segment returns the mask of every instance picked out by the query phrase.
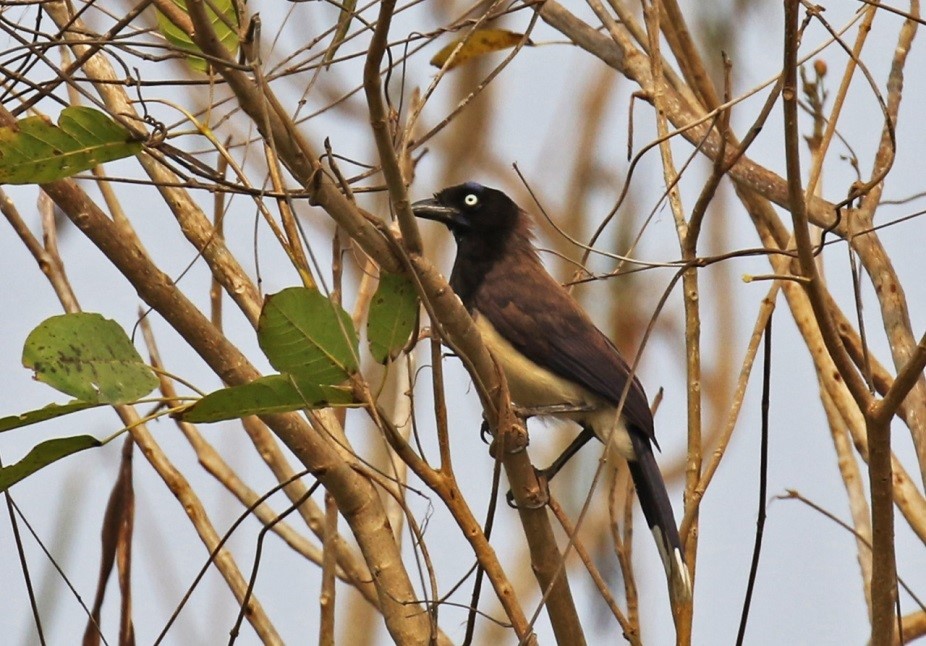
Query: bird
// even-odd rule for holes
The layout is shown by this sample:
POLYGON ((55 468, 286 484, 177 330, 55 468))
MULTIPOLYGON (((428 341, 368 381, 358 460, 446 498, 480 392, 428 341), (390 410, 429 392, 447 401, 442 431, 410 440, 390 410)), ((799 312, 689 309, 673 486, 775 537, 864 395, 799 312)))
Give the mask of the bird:
POLYGON ((548 479, 592 436, 608 445, 607 455, 626 460, 646 522, 652 532, 667 575, 670 599, 690 600, 692 585, 668 493, 653 452, 656 443, 653 418, 644 389, 617 348, 559 282, 545 270, 534 244, 532 217, 503 192, 471 181, 440 190, 433 197, 412 203, 414 216, 443 223, 455 238, 457 251, 449 283, 474 320, 485 344, 506 376, 512 403, 522 408, 561 411, 551 416, 574 420, 583 431, 546 472, 548 479))

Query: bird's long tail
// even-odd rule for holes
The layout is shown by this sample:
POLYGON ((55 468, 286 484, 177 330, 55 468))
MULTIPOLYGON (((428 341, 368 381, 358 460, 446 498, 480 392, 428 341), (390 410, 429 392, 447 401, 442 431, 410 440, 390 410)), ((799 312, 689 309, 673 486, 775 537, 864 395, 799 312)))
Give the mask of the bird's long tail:
POLYGON ((631 432, 630 437, 636 458, 628 460, 628 465, 646 521, 654 537, 667 574, 670 593, 675 601, 683 602, 691 599, 692 589, 690 574, 684 559, 682 547, 671 504, 649 441, 640 434, 631 432))

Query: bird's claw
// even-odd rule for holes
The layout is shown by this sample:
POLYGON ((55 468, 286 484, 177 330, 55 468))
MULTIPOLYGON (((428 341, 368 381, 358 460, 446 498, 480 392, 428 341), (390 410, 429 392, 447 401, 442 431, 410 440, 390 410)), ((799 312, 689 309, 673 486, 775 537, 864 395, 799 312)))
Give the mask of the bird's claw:
POLYGON ((494 436, 491 431, 491 429, 487 420, 483 419, 480 429, 480 437, 483 442, 488 445, 492 444, 494 441, 494 436))
POLYGON ((506 501, 509 506, 514 509, 538 509, 544 507, 549 503, 550 497, 548 481, 546 474, 546 470, 541 470, 534 468, 537 484, 537 488, 531 488, 526 491, 526 498, 524 502, 520 504, 516 503, 513 492, 509 489, 506 495, 506 501))

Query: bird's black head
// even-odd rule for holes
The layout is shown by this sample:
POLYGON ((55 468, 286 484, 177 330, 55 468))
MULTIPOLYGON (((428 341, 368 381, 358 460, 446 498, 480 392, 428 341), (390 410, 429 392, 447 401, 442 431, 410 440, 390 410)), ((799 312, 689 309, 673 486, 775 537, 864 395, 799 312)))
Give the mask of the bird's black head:
POLYGON ((501 191, 483 186, 473 181, 446 188, 436 194, 433 198, 415 202, 412 206, 413 213, 418 217, 439 221, 446 225, 458 240, 471 236, 483 238, 500 236, 517 230, 529 235, 529 218, 510 198, 501 191))
POLYGON ((522 269, 529 265, 539 265, 536 251, 532 244, 531 217, 502 192, 473 182, 469 182, 444 189, 429 199, 412 203, 412 211, 416 216, 441 222, 447 226, 454 236, 457 246, 457 253, 450 279, 450 285, 469 310, 474 309, 476 294, 482 286, 507 282, 504 277, 493 282, 485 280, 493 272, 501 272, 502 276, 512 273, 505 269, 507 263, 522 269))

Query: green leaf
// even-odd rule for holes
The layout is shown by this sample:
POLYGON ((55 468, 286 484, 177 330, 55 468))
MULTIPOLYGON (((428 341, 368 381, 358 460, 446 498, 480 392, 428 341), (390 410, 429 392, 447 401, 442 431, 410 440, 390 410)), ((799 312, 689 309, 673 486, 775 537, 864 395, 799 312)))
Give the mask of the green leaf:
POLYGON ((49 440, 36 445, 23 459, 12 465, 0 468, 0 492, 5 491, 13 485, 46 466, 62 458, 87 449, 102 446, 102 442, 91 436, 84 435, 49 440))
POLYGON ((0 128, 0 184, 41 184, 66 178, 106 162, 135 155, 142 149, 142 143, 134 140, 130 131, 111 119, 104 113, 88 107, 71 106, 61 112, 57 126, 43 117, 35 116, 18 120, 14 126, 0 128))
POLYGON ((44 321, 30 333, 25 343, 22 361, 25 366, 34 370, 36 379, 80 400, 92 403, 119 404, 133 402, 151 392, 158 385, 158 380, 141 358, 122 328, 115 322, 95 313, 78 313, 55 316, 44 321))
POLYGON ((335 386, 319 385, 309 380, 286 374, 263 377, 245 385, 226 388, 210 393, 180 414, 180 419, 195 423, 207 423, 239 418, 250 415, 288 412, 301 409, 348 405, 354 402, 350 390, 335 386))
POLYGON ((64 404, 52 403, 42 408, 15 415, 0 418, 0 432, 6 431, 37 423, 101 405, 98 403, 77 400, 64 404))
POLYGON ((358 369, 357 356, 358 340, 351 318, 343 309, 316 290, 299 287, 293 287, 267 297, 258 322, 258 342, 273 367, 281 372, 299 375, 301 380, 318 384, 339 384, 358 369))
MULTIPOLYGON (((239 18, 235 10, 235 0, 210 0, 206 5, 206 10, 213 30, 221 42, 234 58, 237 54, 239 43, 238 34, 239 18)), ((159 29, 169 43, 179 50, 193 54, 201 53, 200 49, 186 32, 172 22, 165 14, 158 10, 156 14, 159 29)), ((195 71, 206 72, 210 68, 209 63, 200 56, 191 55, 187 57, 187 62, 195 71)), ((185 0, 172 0, 182 14, 188 16, 185 0)))
POLYGON ((367 325, 367 333, 370 350, 375 360, 383 364, 394 359, 408 340, 415 326, 418 309, 418 299, 413 285, 409 279, 401 275, 383 273, 380 278, 379 286, 371 302, 367 325))

